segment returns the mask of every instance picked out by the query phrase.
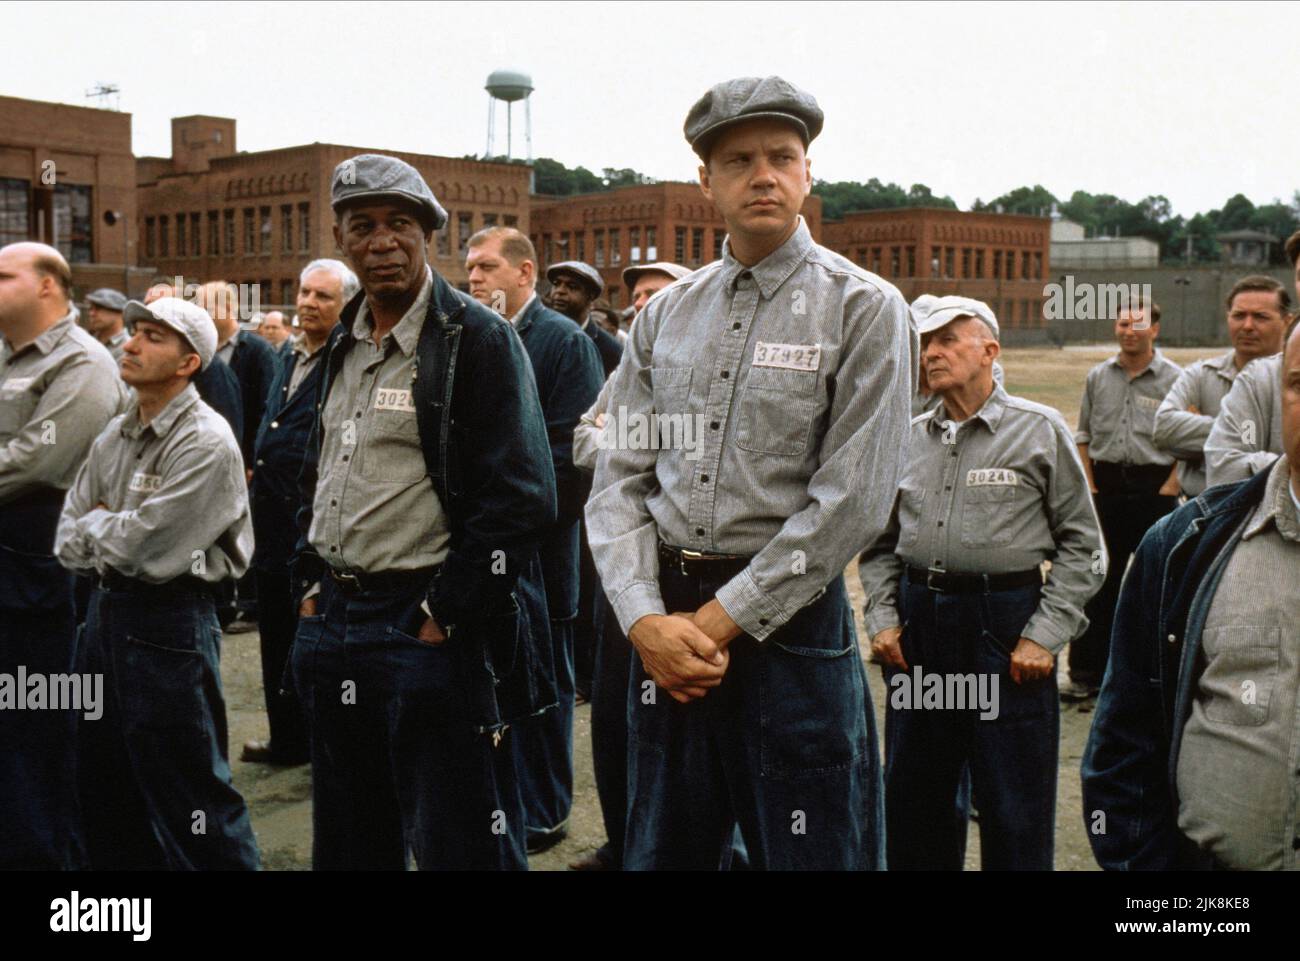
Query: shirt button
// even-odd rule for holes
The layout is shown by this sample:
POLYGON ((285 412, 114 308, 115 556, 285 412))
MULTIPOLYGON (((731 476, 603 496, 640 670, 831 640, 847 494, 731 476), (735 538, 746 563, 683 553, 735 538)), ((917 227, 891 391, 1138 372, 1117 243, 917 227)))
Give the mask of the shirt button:
POLYGON ((720 424, 717 420, 710 422, 710 427, 712 430, 716 430, 720 428, 720 424))
POLYGON ((695 530, 696 536, 703 536, 705 533, 705 529, 701 527, 697 527, 695 530))
POLYGON ((264 466, 264 460, 259 458, 256 462, 256 466, 264 466))
POLYGON ((709 484, 709 475, 701 475, 700 479, 702 484, 709 484))
POLYGON ((735 330, 740 330, 742 325, 738 322, 734 323, 732 329, 735 330))
POLYGON ((347 454, 343 454, 341 458, 343 462, 347 462, 349 459, 349 455, 347 454))
POLYGON ((275 429, 279 427, 278 421, 273 421, 269 424, 272 429, 275 429))
POLYGON ((947 485, 944 490, 950 491, 953 489, 951 485, 947 485))
POLYGON ((1167 642, 1171 644, 1176 643, 1176 636, 1173 634, 1169 634, 1167 638, 1167 642))
POLYGON ((335 554, 338 550, 338 546, 331 546, 330 548, 330 552, 335 554))
POLYGON ((720 374, 722 379, 729 379, 729 371, 723 370, 720 374))
POLYGON ((942 520, 938 521, 937 526, 941 528, 942 527, 944 526, 944 522, 942 520))
POLYGON ((332 499, 331 502, 331 506, 335 508, 338 504, 338 503, 337 499, 332 499))
POLYGON ((764 618, 760 618, 758 622, 760 626, 767 626, 769 623, 768 619, 764 618))

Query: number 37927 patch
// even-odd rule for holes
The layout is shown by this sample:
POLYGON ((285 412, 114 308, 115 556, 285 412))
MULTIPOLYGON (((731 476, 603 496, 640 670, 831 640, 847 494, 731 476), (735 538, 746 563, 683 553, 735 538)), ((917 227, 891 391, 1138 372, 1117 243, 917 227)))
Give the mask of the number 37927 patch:
POLYGON ((752 366, 776 368, 803 371, 815 371, 819 370, 821 346, 817 344, 809 345, 798 345, 767 343, 761 341, 756 344, 752 366))

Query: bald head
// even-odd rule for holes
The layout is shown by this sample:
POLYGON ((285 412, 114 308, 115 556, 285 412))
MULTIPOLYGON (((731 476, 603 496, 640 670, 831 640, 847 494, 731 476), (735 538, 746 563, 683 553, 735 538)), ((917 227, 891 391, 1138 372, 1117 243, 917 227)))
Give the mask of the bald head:
POLYGON ((193 299, 194 303, 207 310, 217 328, 219 343, 224 344, 237 330, 240 304, 238 289, 232 284, 222 281, 214 281, 201 285, 195 293, 193 299))
POLYGON ((29 342, 68 313, 71 296, 72 279, 68 263, 58 250, 45 244, 30 242, 19 242, 0 248, 0 330, 13 346, 29 342))

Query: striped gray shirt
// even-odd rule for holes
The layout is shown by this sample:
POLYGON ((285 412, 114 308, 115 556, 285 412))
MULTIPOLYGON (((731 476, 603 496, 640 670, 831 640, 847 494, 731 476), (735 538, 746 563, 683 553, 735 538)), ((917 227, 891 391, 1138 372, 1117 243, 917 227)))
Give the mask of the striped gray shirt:
POLYGON ((186 574, 211 582, 238 578, 247 570, 253 547, 253 533, 240 448, 226 420, 201 400, 191 383, 145 426, 139 422, 138 402, 132 401, 126 412, 114 418, 95 441, 66 498, 56 535, 56 553, 62 565, 73 570, 95 570, 102 574, 110 567, 122 574, 158 584, 186 574))
POLYGON ((1157 447, 1178 459, 1178 475, 1182 491, 1191 498, 1198 495, 1207 488, 1204 449, 1216 416, 1238 373, 1235 363, 1235 351, 1229 351, 1220 357, 1194 362, 1183 370, 1156 411, 1153 438, 1157 447), (1195 406, 1199 413, 1188 411, 1189 406, 1195 406))
POLYGON ((1157 447, 1153 439, 1155 412, 1182 371, 1157 349, 1149 365, 1131 379, 1116 355, 1094 366, 1087 374, 1075 439, 1077 444, 1088 444, 1090 459, 1111 463, 1138 465, 1173 465, 1174 458, 1157 447))
POLYGON ((815 597, 886 523, 907 442, 910 399, 916 388, 917 339, 905 301, 893 286, 817 244, 801 219, 793 236, 760 263, 748 268, 730 254, 661 290, 639 314, 610 388, 609 407, 586 516, 594 560, 624 632, 642 616, 665 612, 658 584, 657 541, 694 550, 754 556, 749 566, 719 590, 716 598, 742 630, 761 641, 815 597), (657 414, 669 431, 669 443, 656 450, 633 430, 657 414))
POLYGON ((0 345, 0 505, 40 488, 68 489, 95 438, 126 403, 126 391, 109 351, 75 323, 71 312, 30 343, 14 353, 7 341, 0 345))
POLYGON ((1300 869, 1300 854, 1292 844, 1300 833, 1300 649, 1300 514, 1291 489, 1289 464, 1284 457, 1273 466, 1262 501, 1249 518, 1215 591, 1201 636, 1205 663, 1184 730, 1177 765, 1179 829, 1226 867, 1239 870, 1300 869))
POLYGON ((976 415, 961 423, 949 421, 943 406, 913 420, 911 447, 888 527, 863 553, 858 567, 866 598, 865 625, 870 636, 899 625, 898 584, 904 565, 953 573, 1007 573, 1034 569, 1047 560, 1053 562, 1037 609, 1022 633, 1054 654, 1081 634, 1088 623, 1082 608, 1104 582, 1105 552, 1084 469, 1066 423, 1056 410, 1009 394, 998 385, 976 415))
POLYGON ((1231 389, 1225 397, 1205 444, 1207 482, 1211 486, 1243 480, 1267 468, 1282 451, 1280 404, 1281 400, 1281 353, 1252 361, 1240 371, 1231 389))

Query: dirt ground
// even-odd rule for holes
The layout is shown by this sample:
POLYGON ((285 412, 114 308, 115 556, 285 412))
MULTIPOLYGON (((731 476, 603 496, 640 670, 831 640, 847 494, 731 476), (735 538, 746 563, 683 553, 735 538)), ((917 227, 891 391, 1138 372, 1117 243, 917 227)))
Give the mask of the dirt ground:
MULTIPOLYGON (((222 672, 226 695, 234 782, 248 801, 265 868, 272 870, 308 870, 311 862, 310 767, 284 769, 244 763, 238 760, 240 746, 250 738, 266 736, 257 634, 228 635, 224 643, 222 672)), ((1002 355, 1008 391, 1057 408, 1074 427, 1084 379, 1089 368, 1112 353, 1115 348, 1101 345, 1063 349, 1012 349, 1002 355)), ((1079 765, 1092 716, 1091 705, 1062 705, 1055 867, 1059 870, 1096 870, 1086 839, 1081 811, 1079 765)), ((530 860, 533 870, 563 870, 570 861, 594 850, 605 840, 591 765, 589 705, 577 708, 575 723, 575 799, 569 837, 553 849, 530 860)), ((1222 353, 1222 348, 1177 348, 1166 351, 1169 358, 1181 364, 1222 353)), ((852 565, 845 574, 858 624, 859 643, 866 649, 860 616, 863 597, 852 565)), ((878 667, 868 666, 873 698, 882 731, 885 690, 878 667)), ((972 824, 966 868, 977 871, 979 864, 978 828, 972 824)))

